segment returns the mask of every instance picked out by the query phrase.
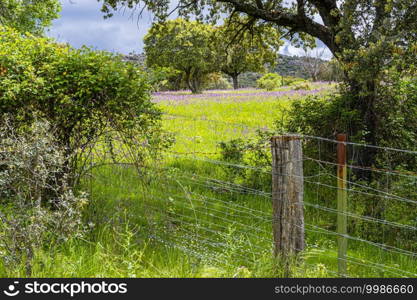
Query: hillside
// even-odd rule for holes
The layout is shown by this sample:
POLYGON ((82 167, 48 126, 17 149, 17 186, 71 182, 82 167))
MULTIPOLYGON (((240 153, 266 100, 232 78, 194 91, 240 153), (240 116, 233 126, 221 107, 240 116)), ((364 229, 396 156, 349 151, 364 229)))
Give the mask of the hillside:
MULTIPOLYGON (((291 56, 279 54, 277 65, 273 68, 272 68, 271 72, 277 73, 283 76, 289 76, 300 77, 306 79, 308 78, 308 74, 305 73, 303 69, 303 57, 295 56, 291 56)), ((241 87, 256 87, 256 80, 260 78, 263 74, 248 72, 241 75, 239 79, 241 87)), ((144 53, 136 54, 138 53, 133 53, 124 56, 124 60, 137 64, 142 67, 146 65, 145 64, 146 57, 144 53)))
MULTIPOLYGON (((277 73, 283 76, 289 76, 300 77, 306 79, 308 78, 308 74, 305 73, 303 69, 303 57, 296 56, 280 55, 279 56, 277 65, 273 68, 272 68, 271 72, 277 73)), ((241 87, 256 87, 256 80, 258 79, 263 75, 256 73, 248 72, 240 76, 240 83, 241 87)), ((323 60, 320 61, 324 62, 323 60)))

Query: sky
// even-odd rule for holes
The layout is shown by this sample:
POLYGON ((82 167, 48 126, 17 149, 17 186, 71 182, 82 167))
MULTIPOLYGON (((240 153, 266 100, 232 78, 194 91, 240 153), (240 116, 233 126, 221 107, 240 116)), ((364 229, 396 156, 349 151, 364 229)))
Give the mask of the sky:
MULTIPOLYGON (((152 21, 152 17, 150 13, 144 12, 141 18, 138 19, 137 14, 132 16, 132 11, 128 10, 123 10, 116 12, 112 18, 104 19, 103 15, 100 11, 101 5, 97 0, 61 0, 62 6, 61 17, 53 22, 52 26, 49 30, 48 35, 55 38, 60 42, 67 43, 77 48, 86 45, 98 50, 104 50, 126 54, 133 52, 141 53, 143 49, 143 38, 151 25, 152 21)), ((280 49, 280 54, 293 55, 305 55, 304 51, 296 48, 286 42, 280 49)), ((324 58, 329 58, 330 54, 328 50, 324 53, 324 58)), ((318 43, 319 47, 324 47, 322 43, 318 43)), ((314 51, 311 53, 317 53, 321 51, 314 51)))

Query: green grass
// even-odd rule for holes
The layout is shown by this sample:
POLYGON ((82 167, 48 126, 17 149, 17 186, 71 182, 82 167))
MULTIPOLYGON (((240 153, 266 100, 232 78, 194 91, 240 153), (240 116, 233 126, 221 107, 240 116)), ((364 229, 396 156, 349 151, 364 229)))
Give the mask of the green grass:
MULTIPOLYGON (((93 229, 82 239, 72 239, 58 246, 38 250, 33 261, 32 277, 281 277, 285 276, 302 277, 335 277, 337 270, 337 237, 306 230, 306 250, 288 263, 289 267, 285 268, 280 259, 273 256, 271 215, 272 209, 270 199, 257 192, 227 183, 233 180, 225 167, 205 160, 205 154, 180 158, 169 155, 148 169, 143 169, 139 175, 135 168, 127 166, 105 166, 94 169, 90 177, 83 182, 81 188, 90 193, 91 199, 85 215, 85 221, 94 224, 93 229)), ((294 98, 256 98, 252 100, 242 101, 217 101, 211 98, 195 100, 185 104, 161 103, 157 104, 167 113, 178 117, 166 116, 164 120, 164 129, 176 133, 177 141, 171 152, 217 152, 220 141, 254 136, 256 127, 271 127, 294 98)), ((414 260, 403 255, 395 255, 363 243, 349 240, 348 254, 356 263, 348 263, 348 275, 352 277, 387 277, 410 276, 417 273, 417 264, 414 260), (389 267, 380 268, 382 264, 389 267)), ((306 222, 334 231, 335 217, 306 206, 305 213, 306 222)), ((11 268, 0 265, 0 277, 26 277, 24 265, 11 268)), ((317 196, 315 189, 306 186, 305 201, 314 202, 317 196)), ((218 154, 212 154, 209 159, 219 159, 218 154)), ((262 189, 268 193, 267 186, 262 189)))

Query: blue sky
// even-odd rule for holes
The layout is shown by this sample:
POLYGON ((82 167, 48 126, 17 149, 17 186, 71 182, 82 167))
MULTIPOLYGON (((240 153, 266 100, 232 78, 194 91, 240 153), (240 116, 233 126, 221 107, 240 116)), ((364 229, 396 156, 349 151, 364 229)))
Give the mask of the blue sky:
MULTIPOLYGON (((101 4, 96 0, 61 0, 62 6, 61 17, 53 22, 53 24, 48 33, 48 35, 55 38, 60 42, 68 43, 77 48, 86 45, 96 49, 122 53, 127 54, 131 52, 141 52, 143 48, 143 38, 150 26, 152 21, 152 16, 146 11, 139 20, 135 14, 132 18, 132 11, 127 10, 116 12, 112 18, 105 20, 100 10, 101 4)), ((303 55, 303 51, 292 46, 287 43, 280 49, 281 53, 289 55, 303 55)))

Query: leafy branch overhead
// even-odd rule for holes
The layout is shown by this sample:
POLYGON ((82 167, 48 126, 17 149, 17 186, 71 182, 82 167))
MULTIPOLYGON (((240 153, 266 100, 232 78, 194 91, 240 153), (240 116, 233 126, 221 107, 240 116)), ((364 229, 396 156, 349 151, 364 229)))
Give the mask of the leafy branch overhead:
MULTIPOLYGON (((376 35, 389 30, 406 31, 409 25, 415 25, 417 3, 412 0, 375 1, 371 0, 352 0, 346 1, 326 0, 322 1, 316 0, 300 0, 294 1, 266 0, 180 0, 175 8, 180 16, 186 16, 195 15, 200 19, 210 20, 214 21, 219 19, 221 14, 232 16, 238 13, 281 26, 289 36, 294 33, 306 34, 319 39, 335 54, 344 48, 343 41, 354 41, 359 42, 366 39, 370 42, 375 39, 376 35)), ((164 0, 104 0, 102 10, 108 17, 112 16, 112 12, 123 6, 137 9, 141 13, 146 9, 154 13, 156 19, 161 20, 166 18, 172 13, 174 1, 164 0)))

